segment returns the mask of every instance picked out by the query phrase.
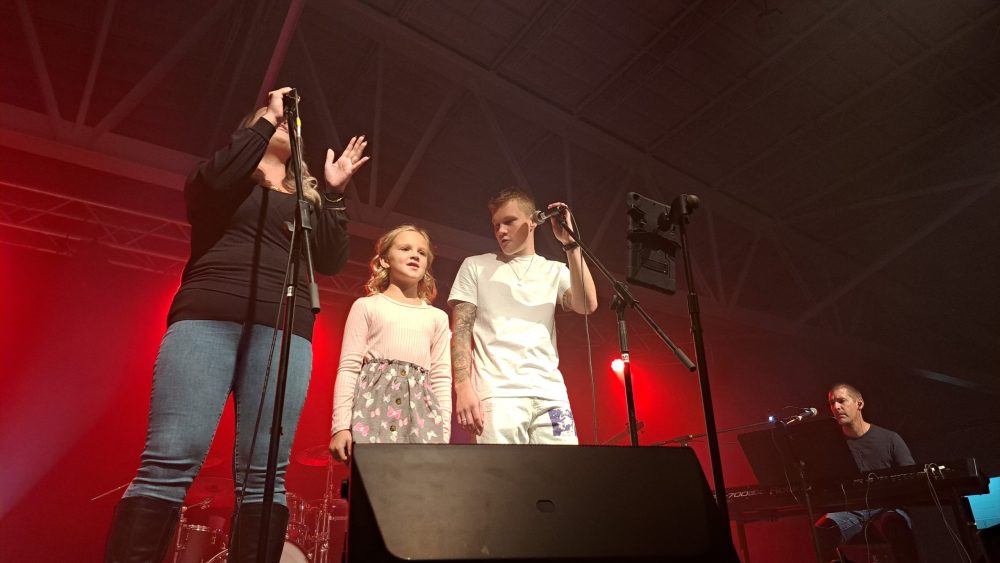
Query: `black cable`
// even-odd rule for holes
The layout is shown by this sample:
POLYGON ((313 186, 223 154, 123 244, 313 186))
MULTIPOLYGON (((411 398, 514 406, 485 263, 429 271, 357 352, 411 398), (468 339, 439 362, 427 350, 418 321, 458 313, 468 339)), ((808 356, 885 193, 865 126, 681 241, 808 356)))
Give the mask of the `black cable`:
POLYGON ((971 557, 964 545, 961 541, 957 534, 952 528, 948 522, 941 502, 938 494, 933 484, 932 476, 937 470, 937 466, 933 463, 924 465, 924 472, 931 497, 942 518, 942 521, 950 537, 955 545, 961 559, 969 563, 973 563, 971 557))
POLYGON ((870 496, 871 487, 876 478, 875 473, 869 473, 866 478, 865 503, 865 513, 863 528, 865 544, 865 549, 868 560, 868 563, 872 563, 868 530, 871 520, 870 496))
MULTIPOLYGON (((594 444, 600 444, 598 429, 598 420, 596 390, 596 386, 593 365, 593 353, 592 342, 589 327, 589 320, 590 312, 585 309, 588 301, 585 286, 584 265, 585 265, 583 252, 581 250, 579 259, 580 265, 579 269, 580 283, 583 293, 585 308, 584 315, 585 333, 588 352, 587 356, 588 362, 588 370, 591 388, 592 406, 592 413, 594 444)), ((571 217, 573 229, 578 237, 582 237, 575 215, 571 217)))
MULTIPOLYGON (((775 432, 773 428, 769 434, 773 445, 775 446, 775 450, 778 451, 782 462, 782 469, 789 492, 796 504, 802 506, 803 501, 798 498, 795 493, 795 489, 792 485, 787 470, 787 459, 783 456, 782 451, 775 439, 775 432)), ((806 487, 804 483, 802 487, 806 487)), ((805 489, 802 490, 805 494, 805 489)))

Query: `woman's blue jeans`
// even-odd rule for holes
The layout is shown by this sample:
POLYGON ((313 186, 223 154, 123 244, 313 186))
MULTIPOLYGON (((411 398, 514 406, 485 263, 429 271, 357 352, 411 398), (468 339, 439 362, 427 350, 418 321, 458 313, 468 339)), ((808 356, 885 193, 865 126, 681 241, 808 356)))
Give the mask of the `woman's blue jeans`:
MULTIPOLYGON (((234 479, 237 499, 241 493, 248 459, 250 463, 244 504, 262 503, 281 338, 279 331, 266 392, 262 392, 274 328, 264 326, 206 320, 186 320, 172 323, 163 337, 155 365, 147 437, 138 472, 124 496, 144 496, 182 503, 209 450, 228 396, 233 393, 235 409, 234 479), (257 411, 263 397, 263 407, 252 455, 250 451, 257 411)), ((292 335, 274 501, 285 506, 285 475, 292 443, 308 387, 312 360, 311 343, 304 338, 292 335)))

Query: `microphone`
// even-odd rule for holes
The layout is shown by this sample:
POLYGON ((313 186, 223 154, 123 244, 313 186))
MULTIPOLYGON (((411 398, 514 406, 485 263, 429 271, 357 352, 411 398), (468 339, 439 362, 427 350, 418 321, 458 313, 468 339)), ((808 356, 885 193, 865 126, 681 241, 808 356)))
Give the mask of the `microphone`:
POLYGON ((536 210, 532 215, 531 219, 534 224, 539 225, 543 224, 553 217, 565 213, 567 206, 559 206, 544 211, 540 210, 536 210))
POLYGON ((296 89, 292 88, 282 96, 285 113, 297 113, 300 99, 296 89))
POLYGON ((667 231, 671 225, 676 225, 688 215, 689 215, 700 206, 700 197, 689 194, 680 194, 671 202, 668 216, 664 217, 661 216, 658 222, 661 231, 667 231))
POLYGON ((786 426, 798 422, 800 422, 806 418, 818 415, 818 409, 810 407, 805 409, 799 414, 782 420, 782 424, 786 426))

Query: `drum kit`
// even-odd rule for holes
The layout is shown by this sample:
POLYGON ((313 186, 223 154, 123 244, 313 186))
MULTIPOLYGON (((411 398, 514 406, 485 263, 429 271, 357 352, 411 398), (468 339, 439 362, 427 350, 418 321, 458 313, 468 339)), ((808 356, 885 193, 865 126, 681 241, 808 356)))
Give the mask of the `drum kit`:
MULTIPOLYGON (((280 563, 343 563, 348 511, 343 488, 342 473, 337 469, 345 467, 333 461, 326 443, 302 451, 292 458, 298 463, 308 467, 326 467, 324 494, 321 498, 309 502, 294 492, 286 492, 289 517, 280 563)), ((187 514, 191 509, 232 508, 232 498, 224 500, 233 489, 232 479, 216 477, 199 477, 188 491, 188 500, 202 499, 181 509, 181 515, 173 545, 165 563, 225 563, 228 556, 224 518, 217 516, 206 524, 195 524, 190 521, 187 514)))

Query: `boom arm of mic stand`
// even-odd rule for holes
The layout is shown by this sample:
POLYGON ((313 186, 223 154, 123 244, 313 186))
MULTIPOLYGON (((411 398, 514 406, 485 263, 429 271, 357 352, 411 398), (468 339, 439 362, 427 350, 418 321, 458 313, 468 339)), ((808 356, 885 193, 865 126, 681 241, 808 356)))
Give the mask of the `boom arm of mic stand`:
POLYGON ((581 250, 588 259, 611 284, 616 293, 626 306, 630 307, 637 311, 643 319, 689 371, 695 371, 696 366, 684 352, 674 343, 641 306, 631 293, 627 285, 617 280, 614 276, 581 240, 575 232, 568 227, 564 215, 557 215, 557 221, 570 236, 579 246, 581 250))
MULTIPOLYGON (((559 215, 558 222, 574 241, 578 243, 582 251, 610 282, 625 305, 633 307, 689 371, 693 372, 698 368, 666 335, 641 307, 623 283, 619 282, 580 240, 576 233, 567 226, 564 216, 559 215)), ((723 519, 728 523, 729 515, 725 495, 725 488, 714 418, 707 376, 707 368, 699 370, 703 406, 708 434, 709 450, 712 465, 713 479, 716 489, 716 501, 723 519)), ((698 316, 697 295, 692 292, 689 298, 689 309, 693 312, 692 325, 699 362, 705 364, 705 357, 700 332, 700 321, 698 316)), ((682 249, 685 259, 685 266, 688 277, 689 288, 693 287, 690 275, 690 265, 682 216, 680 226, 682 249)))
MULTIPOLYGON (((603 441, 600 445, 610 445, 615 443, 625 437, 629 435, 631 430, 628 426, 624 430, 607 439, 603 441)), ((638 431, 642 431, 644 428, 644 422, 640 420, 637 424, 636 429, 638 431)))
MULTIPOLYGON (((677 443, 685 443, 697 439, 707 437, 709 433, 701 433, 699 434, 690 434, 676 437, 651 444, 653 446, 659 446, 677 443)), ((747 430, 755 428, 772 427, 773 425, 771 422, 763 421, 724 429, 718 430, 717 435, 738 431, 747 430)))
MULTIPOLYGON (((635 412, 634 397, 632 390, 631 365, 629 357, 624 309, 626 305, 631 305, 635 310, 643 311, 625 285, 615 279, 611 273, 580 239, 577 235, 568 225, 564 215, 559 215, 557 220, 563 228, 579 246, 584 254, 612 284, 616 292, 616 297, 612 299, 612 307, 618 316, 618 329, 621 353, 624 364, 623 375, 624 379, 628 424, 631 446, 635 447, 639 445, 638 434, 638 424, 635 412)), ((648 315, 643 315, 644 320, 651 324, 667 345, 683 363, 693 370, 694 366, 683 352, 659 329, 648 315)))

